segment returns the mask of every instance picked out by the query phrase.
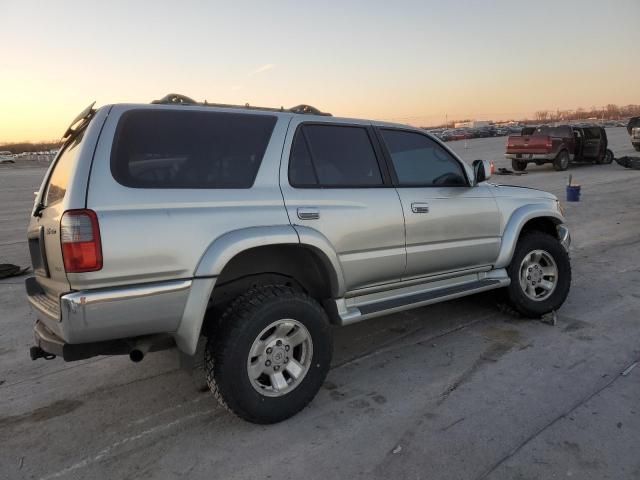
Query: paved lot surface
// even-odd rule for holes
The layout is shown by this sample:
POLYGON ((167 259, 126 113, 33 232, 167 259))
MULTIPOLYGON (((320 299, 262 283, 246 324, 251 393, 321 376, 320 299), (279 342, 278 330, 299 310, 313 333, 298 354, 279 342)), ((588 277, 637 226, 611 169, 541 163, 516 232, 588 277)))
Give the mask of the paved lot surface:
MULTIPOLYGON (((492 181, 547 189, 562 198, 568 173, 583 187, 582 202, 565 205, 574 241, 572 290, 555 327, 536 321, 524 321, 499 312, 493 295, 485 294, 373 320, 335 331, 336 351, 333 368, 319 396, 297 417, 275 426, 256 426, 236 419, 217 406, 211 394, 199 392, 178 366, 175 352, 153 353, 138 365, 123 358, 100 358, 66 364, 59 360, 30 362, 28 356, 33 318, 25 302, 22 277, 0 281, 0 479, 189 478, 200 479, 305 478, 467 479, 640 478, 640 365, 628 371, 640 355, 640 173, 612 166, 574 166, 567 172, 555 172, 550 165, 529 167, 527 176, 497 176, 492 181)), ((0 167, 0 262, 29 263, 24 239, 28 212, 44 168, 0 167)), ((486 158, 507 167, 502 157, 505 138, 450 143, 465 159, 486 158)), ((610 143, 617 156, 633 153, 625 129, 610 129, 610 143)))

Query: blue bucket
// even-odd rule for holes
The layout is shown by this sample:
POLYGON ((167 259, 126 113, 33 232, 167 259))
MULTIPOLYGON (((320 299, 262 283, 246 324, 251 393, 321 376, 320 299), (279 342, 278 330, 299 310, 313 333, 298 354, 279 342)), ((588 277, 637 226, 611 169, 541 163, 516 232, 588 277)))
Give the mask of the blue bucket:
POLYGON ((569 202, 578 202, 580 201, 580 197, 581 187, 580 185, 567 185, 566 190, 566 200, 569 202))

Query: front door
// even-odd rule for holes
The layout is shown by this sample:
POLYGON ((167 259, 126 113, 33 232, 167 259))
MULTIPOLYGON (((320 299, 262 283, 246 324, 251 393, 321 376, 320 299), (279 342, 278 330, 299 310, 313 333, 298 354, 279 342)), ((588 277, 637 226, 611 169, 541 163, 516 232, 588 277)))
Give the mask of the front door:
POLYGON ((305 122, 303 118, 293 118, 285 143, 280 182, 289 218, 298 231, 304 244, 304 231, 309 228, 323 236, 335 251, 342 267, 347 291, 383 283, 399 281, 405 269, 404 220, 398 195, 381 167, 383 161, 375 141, 375 134, 369 124, 364 122, 342 122, 334 120, 330 123, 305 122))
POLYGON ((393 180, 400 197, 405 218, 407 262, 404 278, 408 279, 476 268, 491 265, 497 257, 500 245, 500 218, 496 202, 487 184, 472 186, 460 161, 453 154, 427 135, 415 131, 386 128, 380 128, 379 133, 389 157, 393 180))

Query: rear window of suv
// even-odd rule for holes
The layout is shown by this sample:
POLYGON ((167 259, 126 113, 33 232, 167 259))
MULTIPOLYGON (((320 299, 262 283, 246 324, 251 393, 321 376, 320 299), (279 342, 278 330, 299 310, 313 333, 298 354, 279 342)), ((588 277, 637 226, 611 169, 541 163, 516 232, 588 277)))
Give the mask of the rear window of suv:
POLYGON ((111 170, 115 179, 124 186, 136 188, 172 188, 195 189, 205 188, 230 189, 250 188, 253 184, 276 122, 275 116, 216 112, 163 110, 132 110, 122 116, 115 136, 111 159, 111 170))
POLYGON ((64 147, 56 162, 48 182, 43 202, 44 206, 48 206, 53 205, 63 200, 66 194, 71 173, 72 168, 75 164, 75 160, 80 149, 81 142, 84 135, 84 131, 80 133, 64 147))

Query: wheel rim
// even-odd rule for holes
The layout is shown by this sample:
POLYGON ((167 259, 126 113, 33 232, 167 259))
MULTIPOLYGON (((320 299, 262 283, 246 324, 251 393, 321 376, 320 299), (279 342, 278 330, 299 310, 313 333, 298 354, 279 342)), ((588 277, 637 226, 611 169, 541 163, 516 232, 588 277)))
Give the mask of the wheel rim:
POLYGON ((304 324, 292 319, 281 319, 272 323, 263 330, 254 341, 248 356, 247 365, 247 372, 251 383, 255 390, 264 396, 278 397, 289 393, 301 383, 309 369, 313 353, 313 346, 311 336, 304 324))
POLYGON ((561 162, 560 162, 563 169, 567 168, 569 163, 569 158, 568 154, 564 153, 561 157, 561 162))
POLYGON ((605 163, 611 163, 613 156, 612 152, 607 150, 605 154, 605 163))
POLYGON ((520 266, 520 285, 523 292, 529 299, 536 301, 542 301, 547 299, 554 291, 556 287, 558 278, 558 271, 557 266, 552 256, 547 252, 543 250, 534 250, 527 254, 523 259, 520 266))

